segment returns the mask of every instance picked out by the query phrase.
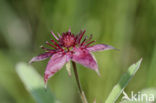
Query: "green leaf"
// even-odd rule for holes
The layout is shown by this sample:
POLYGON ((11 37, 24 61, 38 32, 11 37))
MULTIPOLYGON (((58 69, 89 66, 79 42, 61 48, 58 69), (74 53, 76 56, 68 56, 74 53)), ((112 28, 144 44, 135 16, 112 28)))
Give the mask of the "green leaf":
MULTIPOLYGON (((20 80, 17 74, 16 73, 15 69, 14 64, 16 61, 16 60, 11 58, 12 56, 12 55, 5 51, 0 50, 0 88, 6 93, 4 93, 1 91, 0 91, 1 93, 0 94, 2 94, 8 93, 11 97, 14 100, 12 101, 16 101, 16 103, 33 103, 34 101, 29 94, 25 89, 21 82, 20 81, 20 80)), ((0 96, 0 101, 0 102, 4 103, 3 102, 1 99, 3 96, 0 96)))
POLYGON ((16 66, 16 70, 19 76, 24 84, 26 88, 30 93, 37 103, 56 103, 55 100, 54 96, 53 95, 49 89, 45 89, 44 86, 44 81, 42 77, 35 71, 33 67, 25 63, 20 63, 16 66))
POLYGON ((115 103, 115 102, 119 97, 123 91, 124 89, 128 84, 128 83, 132 78, 138 70, 142 61, 142 59, 141 59, 135 64, 131 65, 126 73, 122 76, 120 80, 114 87, 110 93, 108 97, 109 98, 107 98, 105 103, 115 103))

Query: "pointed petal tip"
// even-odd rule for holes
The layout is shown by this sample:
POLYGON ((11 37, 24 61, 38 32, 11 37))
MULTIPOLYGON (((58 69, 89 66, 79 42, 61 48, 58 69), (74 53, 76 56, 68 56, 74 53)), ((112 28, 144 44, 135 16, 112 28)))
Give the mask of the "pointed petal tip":
MULTIPOLYGON (((114 49, 115 50, 120 51, 120 49, 118 49, 112 46, 108 45, 107 46, 106 50, 110 50, 114 49)), ((105 45, 107 44, 102 44, 105 45)))
POLYGON ((34 58, 33 58, 27 63, 30 64, 34 63, 34 58))
POLYGON ((95 70, 98 76, 102 76, 101 75, 98 69, 95 70))
POLYGON ((34 61, 34 57, 27 63, 32 64, 34 61))
POLYGON ((115 48, 112 46, 104 44, 97 44, 95 45, 94 45, 90 47, 86 48, 91 52, 102 51, 115 49, 116 50, 120 50, 116 48, 115 48))
POLYGON ((109 50, 116 49, 115 47, 108 45, 107 46, 105 49, 105 50, 109 50))
POLYGON ((112 46, 109 46, 110 49, 109 50, 113 49, 119 51, 121 50, 119 49, 118 49, 112 46))
POLYGON ((52 53, 46 52, 44 53, 32 58, 29 62, 29 64, 33 64, 31 63, 35 62, 44 60, 53 55, 52 53))

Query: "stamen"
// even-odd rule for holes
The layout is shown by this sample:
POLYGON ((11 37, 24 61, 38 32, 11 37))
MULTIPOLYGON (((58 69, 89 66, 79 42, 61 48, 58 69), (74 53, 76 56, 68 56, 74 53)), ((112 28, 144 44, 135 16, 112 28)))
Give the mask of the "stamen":
POLYGON ((46 44, 56 49, 58 49, 56 47, 51 44, 47 41, 46 40, 46 44))
POLYGON ((95 42, 95 40, 90 42, 84 47, 87 47, 91 44, 95 42))
POLYGON ((81 46, 84 45, 87 38, 86 36, 81 44, 81 46))
POLYGON ((78 42, 79 44, 83 36, 86 31, 85 29, 82 33, 82 30, 79 38, 78 41, 78 42))
POLYGON ((45 48, 45 47, 41 45, 40 48, 44 50, 51 51, 52 49, 45 48))
POLYGON ((64 51, 55 41, 51 39, 50 41, 52 41, 57 47, 63 51, 64 51))
POLYGON ((58 32, 57 34, 59 37, 60 39, 61 37, 61 36, 58 32))
MULTIPOLYGON (((75 41, 77 41, 78 37, 76 34, 75 41)), ((74 42, 73 48, 74 47, 75 47, 77 42, 74 42)))
POLYGON ((86 44, 91 40, 93 35, 91 34, 89 38, 86 42, 86 44))
POLYGON ((57 36, 51 31, 51 33, 57 41, 58 40, 59 40, 57 36))

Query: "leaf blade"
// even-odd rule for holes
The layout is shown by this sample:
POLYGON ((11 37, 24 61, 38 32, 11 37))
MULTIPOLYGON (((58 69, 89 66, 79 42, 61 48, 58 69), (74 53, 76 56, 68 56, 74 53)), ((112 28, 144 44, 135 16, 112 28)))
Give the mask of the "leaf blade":
POLYGON ((18 63, 16 67, 16 71, 19 76, 24 84, 24 85, 29 92, 37 103, 54 103, 56 102, 54 97, 50 90, 48 88, 47 91, 44 87, 44 84, 43 79, 34 69, 33 67, 25 63, 18 63))
POLYGON ((142 59, 141 59, 135 64, 133 64, 129 67, 127 72, 122 76, 120 80, 113 88, 105 102, 106 103, 115 103, 115 102, 121 94, 124 89, 128 84, 129 82, 133 77, 138 70, 142 61, 142 59))

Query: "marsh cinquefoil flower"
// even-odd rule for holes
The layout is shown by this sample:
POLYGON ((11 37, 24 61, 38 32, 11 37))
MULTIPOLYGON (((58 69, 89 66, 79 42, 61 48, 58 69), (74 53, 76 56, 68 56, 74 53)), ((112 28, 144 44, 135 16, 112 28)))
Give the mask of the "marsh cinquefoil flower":
POLYGON ((53 32, 51 32, 54 37, 57 40, 55 41, 51 39, 50 41, 54 44, 52 44, 47 41, 46 44, 54 48, 55 49, 49 49, 42 46, 40 47, 45 50, 46 50, 46 52, 37 56, 32 58, 30 62, 30 63, 47 59, 49 57, 51 57, 47 65, 44 76, 44 81, 46 85, 48 79, 52 76, 64 66, 64 64, 65 64, 71 60, 75 62, 83 65, 84 66, 94 70, 99 74, 98 70, 98 66, 96 61, 94 57, 92 56, 91 52, 100 51, 105 50, 114 49, 113 47, 108 45, 102 44, 92 45, 92 46, 90 45, 96 41, 94 41, 90 40, 92 39, 92 34, 89 38, 85 37, 82 41, 83 36, 86 31, 80 31, 80 33, 76 35, 72 34, 70 28, 69 31, 64 33, 61 34, 63 35, 58 34, 58 38, 53 32))

